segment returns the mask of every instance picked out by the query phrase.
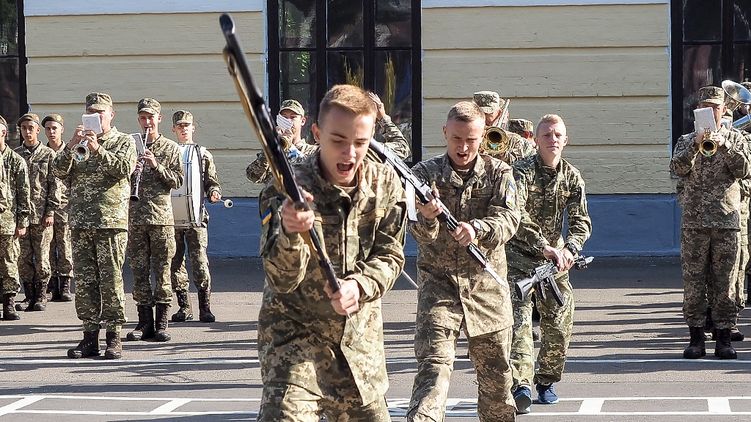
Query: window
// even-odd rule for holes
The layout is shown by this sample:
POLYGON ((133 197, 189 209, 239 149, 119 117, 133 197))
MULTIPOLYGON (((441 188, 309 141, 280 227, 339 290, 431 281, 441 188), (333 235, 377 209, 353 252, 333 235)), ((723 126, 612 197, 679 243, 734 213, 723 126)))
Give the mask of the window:
MULTIPOLYGON (((357 85, 374 92, 382 99, 388 113, 412 145, 412 160, 421 159, 420 130, 421 103, 420 0, 270 0, 268 5, 269 51, 269 97, 271 109, 276 112, 282 100, 290 98, 300 101, 309 116, 316 117, 318 104, 327 90, 335 84, 345 83, 357 85)), ((304 131, 309 134, 309 128, 315 119, 309 118, 304 131)))
POLYGON ((682 134, 693 131, 693 111, 696 101, 696 93, 700 87, 707 85, 719 86, 723 80, 728 79, 738 82, 751 80, 751 0, 680 0, 671 2, 672 41, 673 142, 682 134))
POLYGON ((14 123, 21 114, 26 111, 25 57, 25 48, 23 40, 23 8, 22 1, 8 0, 0 0, 0 114, 9 122, 9 139, 12 143, 17 141, 16 125, 14 123))

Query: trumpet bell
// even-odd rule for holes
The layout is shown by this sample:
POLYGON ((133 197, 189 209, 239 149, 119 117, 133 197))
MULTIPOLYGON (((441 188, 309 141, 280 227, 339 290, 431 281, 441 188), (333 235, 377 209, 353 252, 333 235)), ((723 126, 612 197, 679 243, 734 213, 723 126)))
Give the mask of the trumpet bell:
POLYGON ((722 87, 726 94, 726 105, 732 112, 742 104, 751 104, 751 92, 742 85, 730 80, 724 80, 722 83, 722 87))
POLYGON ((490 126, 485 130, 481 144, 479 149, 480 153, 496 157, 502 156, 508 151, 511 140, 509 133, 500 127, 490 126))
POLYGON ((80 143, 73 148, 73 157, 75 161, 81 162, 87 160, 89 157, 90 153, 85 141, 80 143))

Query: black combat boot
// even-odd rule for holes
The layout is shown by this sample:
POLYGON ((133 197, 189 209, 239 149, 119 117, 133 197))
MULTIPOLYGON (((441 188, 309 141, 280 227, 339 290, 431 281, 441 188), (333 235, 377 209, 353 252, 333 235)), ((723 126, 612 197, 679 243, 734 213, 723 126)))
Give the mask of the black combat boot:
POLYGON ((211 323, 215 322, 215 317, 210 309, 210 296, 211 292, 209 287, 204 290, 198 290, 199 308, 199 320, 202 322, 211 323))
POLYGON ((19 320, 20 316, 16 313, 14 308, 15 298, 15 294, 5 294, 3 297, 3 315, 2 320, 19 320))
POLYGON ((737 359, 737 355, 736 350, 732 347, 730 337, 730 331, 729 327, 724 329, 717 329, 717 338, 714 352, 715 356, 721 359, 737 359))
POLYGON ((156 309, 154 325, 155 325, 156 332, 154 336, 154 340, 158 342, 165 342, 170 340, 171 336, 167 333, 168 323, 169 318, 168 313, 170 306, 169 304, 157 303, 156 305, 156 309))
POLYGON ((34 298, 33 311, 45 311, 46 307, 47 299, 46 290, 47 292, 47 282, 39 281, 34 283, 34 298))
POLYGON ((150 305, 137 305, 138 317, 138 323, 134 330, 126 335, 126 339, 130 341, 146 340, 154 337, 154 320, 152 308, 150 305))
POLYGON ((65 302, 69 302, 73 300, 73 297, 70 291, 71 283, 71 277, 63 276, 59 276, 60 284, 59 288, 60 294, 60 301, 65 302))
POLYGON ((106 348, 104 356, 105 359, 122 359, 122 344, 121 339, 119 333, 107 331, 106 334, 106 348))
POLYGON ((745 335, 740 331, 739 330, 737 326, 734 326, 730 328, 730 338, 731 342, 738 341, 742 341, 745 339, 745 335))
POLYGON ((51 294, 50 302, 57 302, 61 301, 60 281, 60 277, 56 276, 52 276, 49 281, 47 289, 47 293, 51 294))
POLYGON ((714 324, 712 316, 712 312, 711 308, 707 308, 706 313, 705 325, 704 326, 705 340, 711 340, 709 339, 716 340, 716 335, 714 331, 714 324))
POLYGON ((705 343, 705 339, 703 327, 689 327, 690 333, 690 342, 689 346, 685 349, 683 353, 683 357, 687 359, 697 359, 706 356, 705 343))
POLYGON ((193 319, 193 316, 188 293, 187 291, 175 291, 179 308, 177 312, 171 316, 171 322, 184 322, 193 319))
POLYGON ((99 330, 94 331, 84 331, 83 336, 83 340, 74 348, 67 351, 68 357, 74 359, 83 358, 93 356, 99 356, 100 349, 99 348, 99 330))
POLYGON ((24 293, 25 297, 23 301, 15 305, 15 309, 18 311, 23 311, 27 312, 29 311, 33 311, 34 297, 34 284, 29 282, 23 282, 24 293))

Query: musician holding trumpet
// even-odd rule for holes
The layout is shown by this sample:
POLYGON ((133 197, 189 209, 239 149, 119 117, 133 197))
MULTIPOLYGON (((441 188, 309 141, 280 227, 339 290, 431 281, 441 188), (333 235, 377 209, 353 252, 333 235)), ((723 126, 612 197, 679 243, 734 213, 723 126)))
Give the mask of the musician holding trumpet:
POLYGON ((705 339, 703 329, 706 319, 706 311, 709 299, 717 335, 714 355, 722 359, 737 359, 737 354, 731 344, 730 329, 734 324, 738 314, 736 303, 736 281, 740 248, 740 221, 741 195, 740 180, 751 178, 751 155, 747 138, 735 128, 728 129, 720 124, 725 110, 725 93, 721 87, 708 86, 700 89, 698 95, 698 108, 710 107, 718 130, 710 133, 705 132, 685 134, 678 139, 670 165, 671 171, 679 177, 678 199, 682 207, 681 255, 684 290, 683 314, 690 331, 690 343, 683 353, 684 358, 697 359, 705 356, 705 339), (707 148, 707 143, 715 145, 707 148))
POLYGON ((178 144, 159 133, 159 124, 162 119, 160 102, 152 98, 142 98, 138 104, 138 123, 144 134, 145 149, 139 157, 131 182, 131 197, 129 213, 129 234, 127 255, 134 280, 133 298, 137 305, 138 325, 126 336, 129 341, 152 339, 159 342, 169 341, 168 326, 168 313, 172 299, 170 266, 176 250, 173 213, 170 192, 182 185, 184 172, 178 144), (152 268, 155 274, 155 285, 152 291, 150 276, 152 268))

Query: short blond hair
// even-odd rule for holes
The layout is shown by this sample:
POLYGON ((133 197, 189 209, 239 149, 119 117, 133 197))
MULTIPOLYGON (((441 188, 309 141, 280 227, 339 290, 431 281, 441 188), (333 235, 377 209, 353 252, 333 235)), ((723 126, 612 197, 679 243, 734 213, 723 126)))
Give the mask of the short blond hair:
POLYGON ((565 124, 563 120, 559 115, 555 114, 546 114, 541 117, 535 128, 535 134, 534 132, 535 137, 537 136, 539 129, 542 124, 549 124, 562 123, 565 129, 565 124))
POLYGON ((351 113, 356 116, 367 115, 376 116, 377 110, 375 105, 366 92, 362 88, 352 85, 340 84, 332 87, 324 96, 319 105, 317 121, 320 126, 326 115, 333 107, 351 113))
POLYGON ((477 104, 472 101, 461 101, 452 106, 448 113, 447 121, 452 120, 464 122, 472 122, 478 119, 485 119, 485 115, 477 104))

